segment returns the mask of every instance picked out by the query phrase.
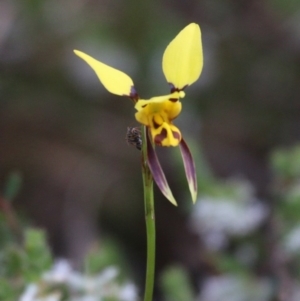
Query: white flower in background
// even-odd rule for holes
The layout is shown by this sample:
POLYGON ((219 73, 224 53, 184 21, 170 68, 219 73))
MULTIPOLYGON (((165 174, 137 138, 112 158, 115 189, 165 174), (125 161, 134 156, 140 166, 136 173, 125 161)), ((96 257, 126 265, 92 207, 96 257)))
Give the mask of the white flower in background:
POLYGON ((137 296, 136 287, 131 283, 127 283, 122 287, 120 291, 120 295, 123 301, 128 301, 137 300, 137 296))
POLYGON ((240 236, 250 233, 258 227, 266 217, 268 212, 267 208, 254 197, 252 187, 246 184, 237 182, 233 184, 236 186, 231 196, 218 197, 206 196, 201 197, 196 204, 191 217, 191 224, 194 230, 201 235, 204 242, 209 249, 216 250, 226 246, 229 237, 240 236))
POLYGON ((299 255, 300 245, 300 224, 299 224, 291 230, 287 235, 284 240, 283 244, 285 249, 288 254, 293 255, 299 255))
POLYGON ((41 297, 39 293, 39 288, 37 284, 31 284, 26 287, 25 291, 19 299, 19 301, 60 301, 61 299, 61 294, 58 292, 52 293, 46 296, 41 297))
POLYGON ((30 301, 35 300, 35 298, 38 292, 38 286, 35 284, 31 284, 26 287, 25 291, 20 298, 19 301, 30 301))
POLYGON ((243 278, 238 276, 228 275, 224 275, 222 276, 210 277, 204 282, 203 287, 200 294, 197 299, 197 301, 260 301, 266 301, 271 299, 272 293, 272 283, 265 279, 255 279, 243 278))
POLYGON ((69 296, 68 299, 63 299, 70 301, 102 301, 106 299, 115 299, 121 301, 133 301, 137 300, 137 288, 131 283, 120 284, 117 278, 119 273, 118 269, 114 267, 108 267, 96 275, 86 275, 75 271, 67 260, 59 260, 53 265, 52 269, 44 274, 40 282, 28 285, 19 300, 20 301, 62 301, 63 292, 69 296))
POLYGON ((47 272, 43 275, 43 279, 48 282, 61 283, 62 283, 68 280, 74 273, 71 266, 68 261, 64 259, 60 259, 55 262, 51 270, 47 272))

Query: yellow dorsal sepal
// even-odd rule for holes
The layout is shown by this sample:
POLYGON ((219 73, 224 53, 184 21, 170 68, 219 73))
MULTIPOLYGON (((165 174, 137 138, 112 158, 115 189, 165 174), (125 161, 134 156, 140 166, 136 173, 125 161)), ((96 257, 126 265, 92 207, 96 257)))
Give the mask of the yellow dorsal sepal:
POLYGON ((188 86, 195 82, 199 77, 201 73, 203 65, 203 56, 201 38, 201 33, 199 25, 194 23, 191 23, 182 30, 170 43, 167 47, 164 53, 162 65, 165 76, 168 82, 173 85, 176 89, 180 90, 187 86, 188 86))

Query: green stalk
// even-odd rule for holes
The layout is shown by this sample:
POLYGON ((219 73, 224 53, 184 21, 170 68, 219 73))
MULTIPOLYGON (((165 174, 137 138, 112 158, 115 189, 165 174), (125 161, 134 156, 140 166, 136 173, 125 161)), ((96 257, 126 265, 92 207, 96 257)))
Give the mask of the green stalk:
POLYGON ((143 141, 142 150, 142 169, 144 192, 145 216, 146 221, 147 243, 147 254, 146 275, 145 286, 144 301, 152 301, 153 295, 154 284, 155 268, 155 231, 155 215, 154 208, 153 185, 153 178, 147 163, 147 138, 146 140, 147 131, 145 126, 142 126, 142 143, 143 141))

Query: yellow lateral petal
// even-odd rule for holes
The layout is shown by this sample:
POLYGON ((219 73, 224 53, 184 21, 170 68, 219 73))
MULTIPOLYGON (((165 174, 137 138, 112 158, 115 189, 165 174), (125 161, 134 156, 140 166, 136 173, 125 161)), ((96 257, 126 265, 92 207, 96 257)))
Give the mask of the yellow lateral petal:
POLYGON ((104 86, 109 92, 117 95, 126 96, 130 96, 131 90, 134 84, 131 78, 126 74, 101 62, 96 60, 90 56, 80 51, 74 49, 74 53, 81 58, 94 70, 98 77, 101 82, 104 86))
POLYGON ((170 43, 167 47, 164 53, 162 65, 164 73, 168 83, 172 84, 175 88, 182 89, 186 86, 190 85, 196 81, 199 77, 202 70, 203 64, 203 57, 200 28, 198 24, 191 23, 182 30, 170 43))

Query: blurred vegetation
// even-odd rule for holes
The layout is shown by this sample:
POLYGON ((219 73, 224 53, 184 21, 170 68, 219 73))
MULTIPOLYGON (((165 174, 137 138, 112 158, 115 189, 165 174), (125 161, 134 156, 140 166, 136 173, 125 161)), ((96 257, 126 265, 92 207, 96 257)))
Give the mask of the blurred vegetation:
MULTIPOLYGON (((300 258, 299 254, 300 242, 299 206, 300 200, 300 145, 291 148, 279 149, 274 151, 270 159, 274 174, 274 181, 271 189, 275 204, 272 211, 260 206, 249 185, 242 181, 233 181, 221 184, 212 177, 208 176, 209 189, 204 190, 191 216, 191 227, 202 236, 204 244, 202 256, 210 267, 211 272, 205 277, 199 296, 195 290, 186 267, 175 265, 168 266, 159 277, 158 282, 166 300, 178 301, 197 300, 218 300, 225 294, 225 300, 258 300, 269 301, 286 296, 295 301, 299 296, 300 258), (265 230, 269 235, 265 242, 265 230)), ((68 300, 83 300, 88 297, 106 300, 138 300, 136 288, 126 280, 130 275, 130 269, 124 257, 124 249, 114 242, 106 239, 101 242, 101 247, 97 244, 86 254, 82 268, 82 273, 75 271, 67 261, 55 263, 47 243, 44 231, 27 227, 9 205, 13 201, 2 197, 1 202, 0 229, 1 234, 0 257, 0 300, 8 300, 46 300, 50 297, 57 301, 68 300), (120 271, 115 270, 116 265, 120 271)), ((20 188, 20 180, 16 173, 11 173, 5 186, 6 195, 15 196, 20 188)))
POLYGON ((139 160, 139 152, 127 146, 124 138, 127 126, 135 126, 132 103, 128 100, 117 99, 105 91, 89 68, 72 54, 73 48, 79 49, 127 73, 132 77, 141 96, 163 95, 169 91, 161 69, 161 60, 164 49, 177 32, 190 22, 200 23, 202 31, 204 54, 204 70, 198 82, 190 87, 183 103, 183 112, 176 121, 196 158, 200 192, 197 205, 192 207, 185 196, 186 184, 176 149, 160 150, 160 157, 179 205, 173 209, 158 192, 156 196, 157 241, 158 245, 156 300, 182 300, 183 296, 200 301, 299 301, 299 283, 299 208, 299 195, 300 87, 299 0, 247 0, 155 1, 55 0, 21 1, 2 0, 0 4, 0 239, 2 290, 1 295, 16 300, 16 294, 55 266, 54 258, 68 258, 74 268, 82 271, 80 279, 106 271, 105 267, 114 264, 120 267, 120 273, 112 273, 112 283, 120 283, 130 276, 140 289, 144 286, 145 234, 139 160))
MULTIPOLYGON (((40 229, 28 227, 15 213, 10 205, 11 200, 3 197, 0 203, 0 239, 0 300, 7 301, 28 301, 55 300, 59 301, 68 300, 86 300, 86 298, 95 298, 95 300, 118 301, 132 301, 136 299, 136 287, 128 282, 126 272, 128 268, 117 245, 111 241, 103 242, 101 249, 96 244, 93 248, 86 256, 82 274, 72 269, 71 263, 64 260, 56 262, 52 255, 46 239, 45 232, 40 229), (122 269, 123 275, 119 273, 118 269, 114 268, 115 265, 122 269)), ((12 197, 16 195, 19 188, 19 178, 13 172, 8 180, 6 187, 6 195, 12 197)))

